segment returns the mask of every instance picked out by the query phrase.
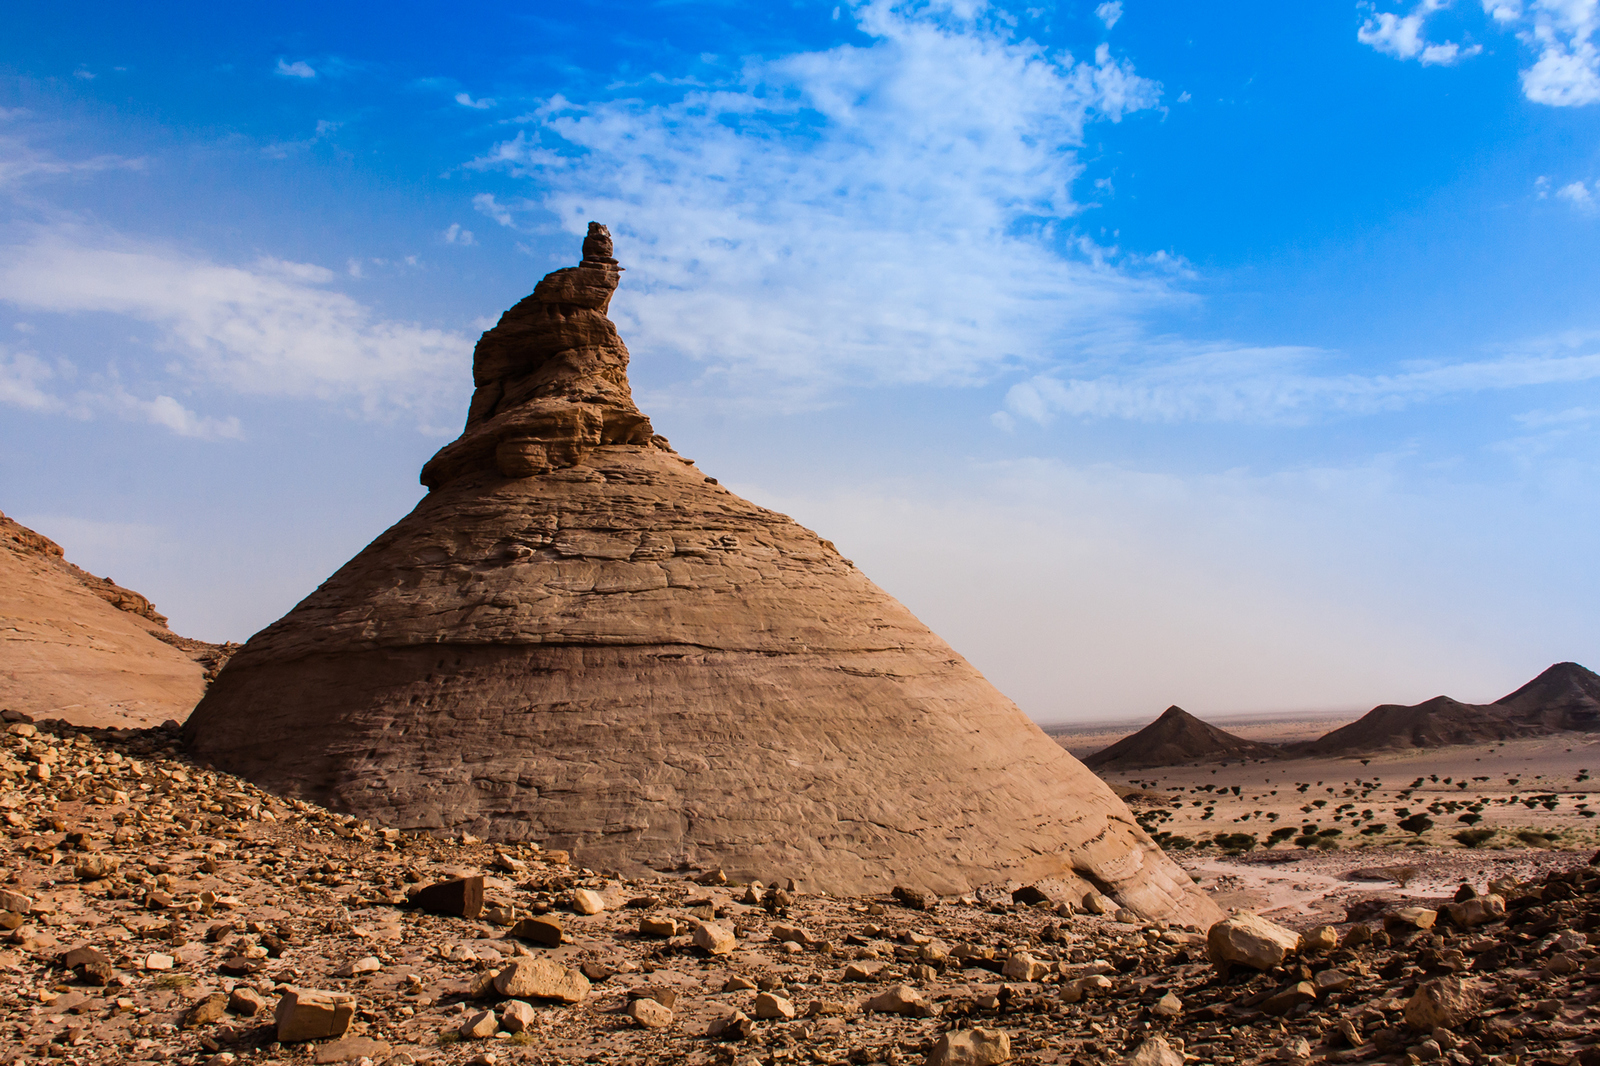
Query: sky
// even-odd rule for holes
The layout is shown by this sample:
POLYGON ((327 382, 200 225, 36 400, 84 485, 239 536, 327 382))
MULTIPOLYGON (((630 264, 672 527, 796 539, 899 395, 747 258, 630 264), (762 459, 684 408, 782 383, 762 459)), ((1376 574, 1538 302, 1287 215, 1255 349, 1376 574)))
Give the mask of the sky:
POLYGON ((574 263, 587 221, 608 223, 627 272, 611 310, 631 351, 635 397, 675 447, 736 492, 816 528, 1042 723, 1152 717, 1173 702, 1199 714, 1362 709, 1438 695, 1488 702, 1560 660, 1600 660, 1600 0, 1002 3, 662 2, 74 5, 13 0, 0 44, 0 510, 63 543, 71 560, 149 595, 184 635, 241 641, 279 616, 418 501, 418 468, 461 429, 475 338, 551 269, 574 263))

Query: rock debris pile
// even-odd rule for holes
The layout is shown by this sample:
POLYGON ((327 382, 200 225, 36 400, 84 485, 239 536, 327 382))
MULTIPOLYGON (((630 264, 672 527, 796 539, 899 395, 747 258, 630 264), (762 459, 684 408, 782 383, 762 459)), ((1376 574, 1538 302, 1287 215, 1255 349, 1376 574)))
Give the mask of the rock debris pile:
POLYGON ((1375 905, 1341 924, 1294 931, 1247 913, 1198 929, 1138 918, 1097 891, 1069 897, 1045 883, 943 898, 915 888, 861 898, 811 894, 789 884, 732 884, 719 869, 635 879, 573 865, 569 855, 535 845, 408 835, 271 794, 183 758, 173 733, 11 722, 0 743, 0 1062, 367 1063, 850 1063, 1034 1063, 1238 1066, 1263 1062, 1593 1066, 1600 1058, 1600 867, 1579 867, 1532 882, 1463 886, 1452 899, 1375 905))

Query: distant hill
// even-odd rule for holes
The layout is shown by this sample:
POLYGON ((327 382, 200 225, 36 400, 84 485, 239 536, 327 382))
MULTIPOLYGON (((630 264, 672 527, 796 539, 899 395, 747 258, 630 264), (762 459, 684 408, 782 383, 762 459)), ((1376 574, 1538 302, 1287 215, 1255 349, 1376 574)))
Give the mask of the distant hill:
POLYGON ((1551 666, 1532 681, 1497 701, 1494 706, 1504 708, 1516 720, 1545 732, 1568 731, 1600 732, 1600 676, 1575 662, 1563 662, 1551 666))
POLYGON ((1213 727, 1174 704, 1147 727, 1083 759, 1084 764, 1094 770, 1139 769, 1227 759, 1274 759, 1283 757, 1283 751, 1275 746, 1247 740, 1213 727))
POLYGON ((0 710, 16 712, 32 718, 60 718, 78 725, 121 727, 155 725, 167 719, 183 721, 203 694, 207 684, 237 645, 216 645, 179 636, 168 629, 165 619, 143 595, 68 563, 60 545, 0 513, 0 710))
POLYGON ((1491 705, 1466 704, 1442 695, 1415 705, 1380 705, 1355 722, 1291 749, 1295 756, 1325 756, 1410 748, 1429 748, 1488 742, 1569 731, 1600 731, 1600 676, 1573 662, 1552 665, 1531 682, 1491 705))

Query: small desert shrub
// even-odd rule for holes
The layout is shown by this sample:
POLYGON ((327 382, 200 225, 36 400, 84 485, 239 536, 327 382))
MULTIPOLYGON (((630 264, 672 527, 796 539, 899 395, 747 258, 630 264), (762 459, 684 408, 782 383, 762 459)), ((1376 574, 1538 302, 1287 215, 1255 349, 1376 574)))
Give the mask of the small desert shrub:
POLYGON ((1466 829, 1453 834, 1454 839, 1467 848, 1479 848, 1496 835, 1496 831, 1492 829, 1466 829))
POLYGON ((1471 812, 1458 816, 1457 822, 1471 826, 1475 824, 1481 820, 1481 815, 1471 812))
POLYGON ((1398 823, 1400 829, 1419 836, 1433 826, 1433 821, 1421 813, 1407 818, 1398 823))
POLYGON ((1258 844, 1257 838, 1254 834, 1244 833, 1229 833, 1219 835, 1214 838, 1214 842, 1218 847, 1230 852, 1244 852, 1254 849, 1258 844))
POLYGON ((1516 831, 1517 838, 1525 844, 1531 847, 1548 847, 1558 838, 1556 834, 1530 829, 1516 831))
POLYGON ((195 983, 193 978, 184 974, 167 973, 157 978, 154 983, 157 988, 176 990, 186 989, 195 983))

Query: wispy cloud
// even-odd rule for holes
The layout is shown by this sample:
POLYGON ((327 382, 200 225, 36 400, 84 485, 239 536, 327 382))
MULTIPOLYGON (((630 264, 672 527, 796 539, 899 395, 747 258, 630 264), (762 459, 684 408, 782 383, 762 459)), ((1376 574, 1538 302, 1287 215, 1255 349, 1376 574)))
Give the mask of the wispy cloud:
POLYGON ((275 73, 280 76, 304 79, 315 79, 318 72, 302 59, 291 63, 280 57, 276 63, 275 73))
POLYGON ((1123 419, 1145 422, 1220 422, 1270 424, 1299 424, 1342 416, 1371 414, 1478 392, 1600 380, 1600 338, 1574 337, 1540 344, 1540 350, 1508 354, 1503 357, 1420 367, 1382 374, 1317 373, 1317 364, 1332 361, 1332 354, 1304 348, 1240 348, 1217 345, 1193 347, 1178 342, 1146 347, 1141 362, 1092 376, 1042 374, 1011 388, 997 420, 1005 427, 1017 416, 1045 424, 1056 416, 1123 419))
POLYGON ((1123 14, 1123 8, 1121 0, 1107 0, 1095 7, 1095 15, 1101 20, 1108 30, 1112 29, 1121 18, 1123 14))
POLYGON ((468 246, 476 244, 476 240, 472 231, 465 229, 458 224, 453 223, 444 232, 442 236, 446 243, 468 246))
MULTIPOLYGON (((37 148, 23 138, 0 133, 0 191, 19 184, 28 179, 66 176, 118 169, 140 169, 144 164, 141 159, 104 154, 82 159, 63 159, 47 151, 37 148)), ((0 122, 19 116, 16 111, 8 115, 0 111, 0 122)))
POLYGON ((64 415, 86 420, 104 414, 163 427, 180 436, 214 440, 242 438, 242 425, 234 415, 220 418, 200 415, 165 393, 147 399, 130 393, 118 383, 97 375, 81 385, 72 380, 77 378, 70 364, 52 365, 30 352, 13 352, 0 345, 0 404, 40 413, 64 415))
POLYGON ((1371 13, 1357 30, 1358 40, 1380 52, 1403 60, 1416 59, 1424 65, 1449 65, 1480 53, 1483 48, 1479 45, 1464 47, 1453 41, 1429 42, 1425 35, 1425 25, 1429 17, 1451 5, 1452 0, 1421 0, 1406 14, 1378 11, 1369 3, 1361 5, 1371 13))
POLYGON ((492 98, 485 97, 474 100, 467 92, 458 92, 454 98, 455 102, 462 106, 474 109, 487 109, 495 107, 497 102, 492 98))
MULTIPOLYGON (((263 258, 248 266, 223 265, 169 248, 132 242, 108 233, 61 225, 35 228, 27 238, 0 249, 0 300, 32 311, 62 313, 98 312, 124 316, 156 326, 164 367, 143 369, 173 377, 182 389, 202 386, 234 394, 315 399, 335 403, 367 417, 411 416, 427 427, 436 414, 454 415, 472 343, 459 333, 388 320, 330 286, 337 275, 321 266, 263 258)), ((72 394, 48 392, 49 365, 32 356, 7 364, 6 402, 42 410, 70 408, 72 394)), ((226 436, 226 429, 184 409, 159 385, 151 385, 155 399, 115 398, 116 403, 176 432, 226 436)))
MULTIPOLYGON (((749 63, 719 86, 675 88, 668 100, 642 100, 627 86, 614 98, 579 104, 555 97, 526 117, 525 132, 488 150, 474 165, 508 170, 534 179, 537 199, 572 233, 594 218, 612 224, 630 274, 615 306, 632 343, 682 354, 707 366, 707 378, 737 393, 804 397, 841 383, 970 383, 1051 358, 1060 346, 1128 328, 1130 312, 1176 298, 1164 271, 1125 261, 1080 239, 1072 220, 1083 209, 1073 194, 1085 124, 1155 106, 1160 89, 1103 46, 1091 58, 1077 59, 1015 37, 977 4, 968 18, 945 9, 878 2, 854 12, 870 42, 749 63)), ((510 217, 482 199, 477 207, 506 225, 510 217)))

